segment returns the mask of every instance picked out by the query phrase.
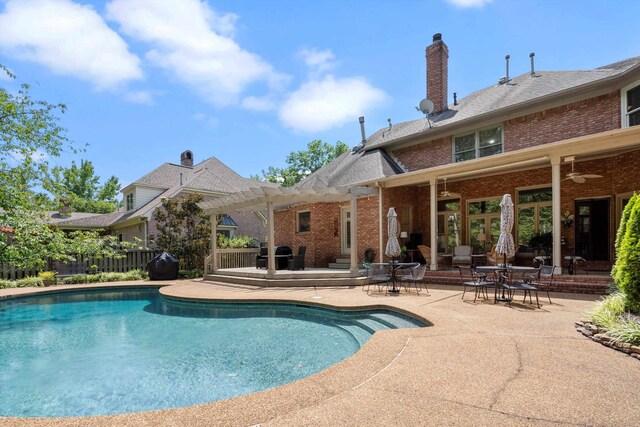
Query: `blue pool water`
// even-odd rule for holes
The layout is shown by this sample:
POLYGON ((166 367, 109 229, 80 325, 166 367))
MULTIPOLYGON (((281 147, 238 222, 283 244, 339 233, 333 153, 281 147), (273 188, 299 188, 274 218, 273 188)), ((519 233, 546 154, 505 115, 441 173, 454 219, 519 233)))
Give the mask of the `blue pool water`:
POLYGON ((127 290, 60 293, 47 296, 21 298, 0 302, 0 416, 35 417, 100 415, 136 412, 185 406, 219 400, 281 385, 316 373, 352 355, 379 329, 426 326, 417 320, 387 310, 344 312, 286 304, 190 303, 163 298, 156 289, 132 289, 127 290))

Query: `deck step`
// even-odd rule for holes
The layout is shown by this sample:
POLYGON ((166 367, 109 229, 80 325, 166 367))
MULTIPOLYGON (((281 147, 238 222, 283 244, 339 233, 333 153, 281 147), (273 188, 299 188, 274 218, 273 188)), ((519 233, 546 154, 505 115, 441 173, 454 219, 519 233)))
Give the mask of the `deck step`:
POLYGON ((335 263, 329 263, 328 267, 331 269, 346 269, 346 270, 350 269, 350 263, 337 262, 335 263))

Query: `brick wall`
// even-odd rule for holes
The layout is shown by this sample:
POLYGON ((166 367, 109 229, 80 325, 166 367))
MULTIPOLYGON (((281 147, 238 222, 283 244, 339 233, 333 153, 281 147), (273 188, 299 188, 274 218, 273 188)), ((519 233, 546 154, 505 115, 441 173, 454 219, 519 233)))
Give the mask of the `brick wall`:
POLYGON ((506 121, 504 125, 504 151, 510 151, 586 135, 593 134, 620 128, 621 124, 620 102, 620 94, 618 90, 608 94, 580 101, 506 121))
MULTIPOLYGON (((524 148, 620 128, 621 124, 620 102, 620 94, 618 90, 608 94, 576 102, 509 120, 504 123, 504 152, 512 151, 524 148)), ((410 171, 418 170, 451 163, 452 159, 452 135, 402 148, 393 151, 394 156, 410 171)))
MULTIPOLYGON (((348 258, 350 255, 341 253, 341 213, 342 207, 349 207, 351 202, 343 202, 339 203, 321 203, 296 206, 294 209, 279 211, 275 213, 275 245, 289 245, 295 253, 300 245, 307 246, 305 265, 311 267, 326 267, 330 263, 335 262, 337 258, 348 258), (311 211, 311 231, 298 233, 296 229, 296 214, 302 211, 311 211)), ((365 249, 370 247, 378 248, 378 200, 377 196, 373 197, 360 198, 357 203, 358 217, 358 245, 357 252, 359 261, 363 261, 365 249)))

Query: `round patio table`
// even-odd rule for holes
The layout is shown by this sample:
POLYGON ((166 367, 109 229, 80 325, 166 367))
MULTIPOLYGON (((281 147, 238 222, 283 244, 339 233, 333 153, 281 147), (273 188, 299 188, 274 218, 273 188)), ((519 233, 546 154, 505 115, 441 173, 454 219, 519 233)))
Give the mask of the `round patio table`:
POLYGON ((518 272, 524 274, 528 272, 532 272, 538 269, 534 267, 520 266, 514 266, 507 264, 507 266, 502 265, 488 266, 478 266, 474 268, 478 271, 487 272, 496 272, 497 274, 494 290, 494 303, 501 302, 511 302, 511 298, 506 297, 504 293, 504 289, 503 285, 505 280, 505 272, 518 272), (498 296, 498 286, 502 287, 502 295, 498 296))

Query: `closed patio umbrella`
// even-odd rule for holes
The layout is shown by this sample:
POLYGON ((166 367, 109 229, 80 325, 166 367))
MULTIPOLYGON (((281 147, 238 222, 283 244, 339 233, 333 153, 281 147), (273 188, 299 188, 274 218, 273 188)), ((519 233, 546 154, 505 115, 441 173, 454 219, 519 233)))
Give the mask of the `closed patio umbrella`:
POLYGON ((399 230, 397 218, 397 214, 395 208, 391 207, 388 212, 388 238, 385 253, 388 256, 394 259, 401 255, 401 248, 398 239, 399 234, 399 230))
POLYGON ((500 204, 501 210, 500 235, 496 247, 496 253, 504 255, 504 263, 506 267, 507 258, 515 256, 515 246, 512 234, 511 234, 514 223, 514 206, 510 194, 505 194, 502 199, 500 204))

